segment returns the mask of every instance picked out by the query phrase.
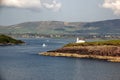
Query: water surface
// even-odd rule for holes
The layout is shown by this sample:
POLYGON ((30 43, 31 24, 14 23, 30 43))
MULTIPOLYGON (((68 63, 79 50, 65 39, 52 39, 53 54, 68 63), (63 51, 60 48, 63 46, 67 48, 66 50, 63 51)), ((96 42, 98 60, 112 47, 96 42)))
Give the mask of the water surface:
POLYGON ((21 39, 27 43, 25 45, 9 46, 4 46, 0 47, 0 80, 120 80, 120 63, 115 63, 98 60, 85 59, 73 58, 57 57, 41 56, 37 54, 40 52, 44 52, 44 51, 56 49, 62 47, 64 44, 75 41, 73 40, 75 39, 57 39, 45 38, 41 39, 21 39), (47 45, 46 47, 42 47, 42 45, 43 43, 47 45))

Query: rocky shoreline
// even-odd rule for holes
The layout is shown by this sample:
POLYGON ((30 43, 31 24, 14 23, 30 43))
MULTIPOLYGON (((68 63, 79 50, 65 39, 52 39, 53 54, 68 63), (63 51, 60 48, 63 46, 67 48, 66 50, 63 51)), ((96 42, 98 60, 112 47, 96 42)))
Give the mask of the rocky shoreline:
POLYGON ((120 62, 120 46, 103 45, 101 46, 78 46, 68 47, 64 47, 59 49, 46 52, 40 53, 38 54, 46 56, 52 56, 57 57, 55 56, 59 57, 57 56, 62 57, 67 57, 82 58, 88 58, 97 59, 109 61, 114 62, 120 62))
POLYGON ((42 52, 44 53, 39 53, 39 54, 44 56, 48 56, 61 57, 67 57, 80 58, 85 58, 98 59, 105 60, 113 62, 120 62, 120 57, 107 56, 93 55, 85 55, 77 54, 67 53, 63 53, 49 52, 42 52))

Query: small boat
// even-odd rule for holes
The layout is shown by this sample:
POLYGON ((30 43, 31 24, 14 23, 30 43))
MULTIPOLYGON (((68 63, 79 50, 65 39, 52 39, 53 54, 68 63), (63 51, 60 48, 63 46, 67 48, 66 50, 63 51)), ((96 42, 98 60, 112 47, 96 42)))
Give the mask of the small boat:
POLYGON ((43 42, 42 47, 46 47, 46 43, 45 45, 43 42))

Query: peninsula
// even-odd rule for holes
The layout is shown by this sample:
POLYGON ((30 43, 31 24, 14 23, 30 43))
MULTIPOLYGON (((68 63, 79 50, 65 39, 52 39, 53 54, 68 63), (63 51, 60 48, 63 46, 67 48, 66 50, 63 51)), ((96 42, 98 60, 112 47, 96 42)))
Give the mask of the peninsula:
POLYGON ((6 35, 0 34, 0 46, 8 45, 12 45, 23 44, 24 42, 20 40, 17 40, 13 38, 6 35))
POLYGON ((40 55, 49 56, 53 56, 68 57, 82 58, 86 58, 99 59, 105 60, 113 62, 120 62, 120 40, 108 40, 106 41, 97 41, 93 42, 77 43, 70 43, 66 45, 59 49, 54 50, 41 53, 39 53, 40 55))

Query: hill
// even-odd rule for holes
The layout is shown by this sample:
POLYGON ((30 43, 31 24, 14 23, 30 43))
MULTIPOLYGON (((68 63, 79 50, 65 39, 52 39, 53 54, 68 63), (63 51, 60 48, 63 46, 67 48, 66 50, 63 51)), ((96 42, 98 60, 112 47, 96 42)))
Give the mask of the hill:
POLYGON ((70 22, 54 21, 46 21, 30 22, 26 22, 14 25, 8 26, 0 26, 0 32, 3 33, 34 33, 49 34, 64 34, 62 33, 67 34, 119 34, 120 32, 120 19, 115 19, 113 20, 98 21, 96 22, 70 22))
POLYGON ((14 39, 14 38, 1 34, 0 35, 0 45, 9 45, 20 44, 25 43, 23 41, 14 39))

